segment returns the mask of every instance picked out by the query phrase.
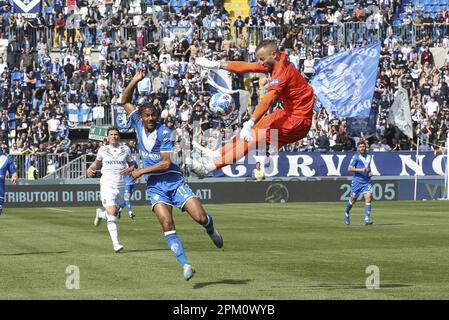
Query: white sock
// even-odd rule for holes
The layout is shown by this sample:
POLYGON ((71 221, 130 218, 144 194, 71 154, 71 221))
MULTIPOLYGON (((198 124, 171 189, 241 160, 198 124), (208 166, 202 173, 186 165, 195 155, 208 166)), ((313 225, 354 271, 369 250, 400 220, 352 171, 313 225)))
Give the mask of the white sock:
POLYGON ((115 245, 119 243, 118 236, 118 230, 116 222, 116 216, 112 216, 108 215, 107 218, 107 227, 112 241, 113 245, 115 245))
POLYGON ((106 211, 102 211, 99 213, 99 217, 102 219, 107 220, 107 216, 106 211))
POLYGON ((208 172, 212 172, 212 171, 216 170, 216 166, 215 164, 212 160, 208 160, 203 164, 205 164, 205 168, 206 168, 208 172))

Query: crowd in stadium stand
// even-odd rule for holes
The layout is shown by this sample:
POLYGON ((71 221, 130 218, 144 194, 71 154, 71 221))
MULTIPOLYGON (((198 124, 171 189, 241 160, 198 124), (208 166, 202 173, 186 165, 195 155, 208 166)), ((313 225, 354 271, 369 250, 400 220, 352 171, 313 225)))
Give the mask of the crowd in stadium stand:
MULTIPOLYGON (((353 150, 360 139, 367 138, 373 151, 410 150, 415 149, 415 143, 386 121, 399 81, 405 86, 409 94, 415 136, 421 136, 421 150, 431 150, 445 141, 449 122, 448 96, 449 70, 449 55, 442 67, 437 68, 429 47, 449 47, 445 24, 449 22, 446 0, 368 0, 354 1, 320 0, 316 1, 250 0, 251 12, 231 23, 221 1, 154 1, 160 9, 150 9, 152 1, 141 0, 139 14, 132 13, 130 1, 77 1, 76 13, 84 7, 84 14, 80 14, 76 29, 70 26, 65 0, 44 0, 41 14, 28 20, 15 14, 9 0, 0 0, 0 39, 9 39, 6 54, 0 58, 0 132, 3 145, 8 146, 11 154, 67 154, 72 158, 84 154, 95 154, 102 142, 69 140, 69 132, 75 127, 92 125, 92 110, 99 105, 109 114, 113 106, 120 103, 121 94, 138 68, 146 68, 149 76, 140 83, 134 101, 136 105, 151 103, 160 108, 162 120, 177 132, 176 150, 181 152, 180 140, 199 135, 202 142, 214 149, 240 130, 239 124, 226 128, 221 119, 213 118, 208 112, 209 93, 206 89, 206 79, 195 64, 195 57, 203 56, 213 59, 254 61, 255 37, 270 37, 278 40, 280 46, 289 56, 291 62, 309 79, 314 73, 313 62, 327 55, 377 40, 376 34, 380 36, 382 51, 373 105, 379 111, 375 132, 363 137, 347 131, 346 121, 326 112, 323 108, 315 113, 313 126, 307 138, 284 147, 285 151, 332 151, 353 150), (364 37, 345 46, 337 36, 338 28, 349 22, 365 22, 366 30, 359 30, 364 37), (394 37, 394 27, 400 25, 423 26, 412 45, 394 37), (68 105, 87 112, 87 117, 79 122, 71 120, 68 105), (321 25, 321 33, 310 38, 304 27, 321 25), (169 32, 175 26, 185 28, 182 34, 169 32)), ((262 75, 251 75, 249 87, 242 76, 233 75, 233 88, 249 89, 251 94, 250 111, 256 106, 262 95, 266 78, 262 75)), ((279 101, 270 111, 283 107, 279 101)), ((239 121, 244 122, 250 114, 245 113, 239 121)))

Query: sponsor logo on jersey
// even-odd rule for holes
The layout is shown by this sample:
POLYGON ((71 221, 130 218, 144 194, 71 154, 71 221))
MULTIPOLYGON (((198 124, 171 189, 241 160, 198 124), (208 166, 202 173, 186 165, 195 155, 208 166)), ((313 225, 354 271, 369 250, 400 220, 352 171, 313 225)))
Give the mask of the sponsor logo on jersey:
POLYGON ((141 157, 145 158, 154 159, 152 160, 157 160, 161 158, 161 155, 158 153, 150 153, 142 150, 140 151, 141 157))

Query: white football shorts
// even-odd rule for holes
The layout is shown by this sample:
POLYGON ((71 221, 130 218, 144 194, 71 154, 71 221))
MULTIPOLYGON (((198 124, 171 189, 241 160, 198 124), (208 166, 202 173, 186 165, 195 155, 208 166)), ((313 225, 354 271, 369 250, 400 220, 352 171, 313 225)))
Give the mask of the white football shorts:
POLYGON ((123 207, 124 203, 124 186, 119 188, 112 188, 108 186, 101 186, 101 200, 104 208, 105 207, 115 206, 118 208, 123 207))

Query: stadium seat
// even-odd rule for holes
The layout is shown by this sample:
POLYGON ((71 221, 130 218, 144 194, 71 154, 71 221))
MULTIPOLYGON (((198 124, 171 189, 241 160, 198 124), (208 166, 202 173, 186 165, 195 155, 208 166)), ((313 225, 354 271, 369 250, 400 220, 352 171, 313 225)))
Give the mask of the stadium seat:
POLYGON ((436 4, 433 8, 433 12, 436 13, 441 12, 441 8, 437 5, 436 4))
POLYGON ((424 8, 425 12, 432 12, 432 6, 430 5, 425 5, 424 8))

